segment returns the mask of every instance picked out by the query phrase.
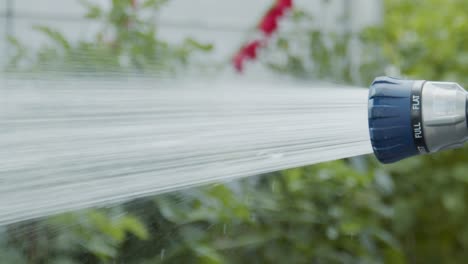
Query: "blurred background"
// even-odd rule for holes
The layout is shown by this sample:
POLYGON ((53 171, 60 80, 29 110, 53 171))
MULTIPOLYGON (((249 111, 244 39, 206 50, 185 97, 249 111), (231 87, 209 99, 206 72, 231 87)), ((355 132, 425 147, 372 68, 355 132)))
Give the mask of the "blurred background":
MULTIPOLYGON (((389 166, 382 166, 369 156, 337 161, 258 176, 227 183, 190 189, 132 201, 121 205, 91 209, 0 227, 0 263, 460 263, 465 263, 468 258, 468 177, 467 148, 423 157, 417 157, 389 166)), ((116 73, 122 76, 140 74, 165 78, 193 76, 215 79, 221 78, 266 79, 281 77, 308 82, 323 80, 335 83, 367 86, 375 76, 384 75, 422 79, 459 82, 463 86, 468 86, 468 2, 460 0, 445 1, 441 0, 305 0, 301 1, 249 0, 226 1, 212 0, 0 0, 0 63, 3 74, 79 73, 98 74, 116 73)))

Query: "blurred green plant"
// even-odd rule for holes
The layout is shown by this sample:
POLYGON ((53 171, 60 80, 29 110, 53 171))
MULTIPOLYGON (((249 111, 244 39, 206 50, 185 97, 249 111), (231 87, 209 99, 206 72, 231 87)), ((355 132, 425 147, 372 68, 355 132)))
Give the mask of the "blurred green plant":
POLYGON ((351 56, 353 51, 351 42, 353 39, 353 33, 346 29, 346 25, 348 16, 345 14, 337 18, 336 25, 342 25, 342 28, 338 30, 327 30, 317 27, 313 16, 300 9, 295 8, 291 14, 290 19, 294 26, 286 31, 279 34, 274 43, 271 44, 261 58, 263 63, 273 70, 279 73, 292 75, 298 78, 314 80, 327 80, 335 82, 348 83, 354 83, 357 81, 353 77, 353 64, 351 56))
POLYGON ((49 45, 44 46, 37 51, 30 53, 26 47, 14 38, 10 38, 11 45, 15 47, 17 52, 10 60, 9 69, 17 71, 21 69, 28 71, 52 71, 68 73, 107 72, 120 72, 125 71, 152 74, 174 73, 186 65, 194 52, 209 52, 213 48, 211 44, 203 44, 191 38, 187 38, 183 43, 178 45, 170 44, 158 36, 156 20, 156 13, 168 0, 147 0, 138 5, 133 1, 112 0, 112 4, 109 10, 102 8, 98 5, 86 0, 80 0, 87 9, 86 19, 93 23, 97 23, 101 28, 91 40, 69 41, 64 34, 49 27, 43 26, 35 26, 34 29, 47 37, 50 41, 49 45))
POLYGON ((168 197, 157 198, 157 203, 164 217, 178 226, 186 226, 178 231, 189 245, 184 251, 173 255, 170 263, 187 263, 201 256, 210 258, 210 262, 197 262, 207 263, 294 263, 384 263, 386 253, 390 252, 396 256, 401 256, 399 242, 380 224, 379 219, 391 219, 392 211, 385 203, 374 181, 371 173, 360 173, 344 161, 339 161, 310 167, 294 169, 267 175, 256 182, 252 181, 213 187, 195 196, 187 197, 182 201, 168 197), (208 255, 198 247, 210 248, 208 255))
POLYGON ((80 263, 83 259, 91 263, 96 262, 107 263, 118 256, 119 250, 131 236, 143 241, 149 239, 149 234, 147 229, 139 219, 122 211, 122 207, 115 207, 110 210, 100 209, 93 209, 55 216, 43 221, 37 221, 11 226, 8 230, 8 240, 6 244, 8 260, 13 261, 7 263, 80 263), (17 260, 19 255, 21 259, 17 260))
POLYGON ((429 78, 435 80, 457 81, 463 84, 468 84, 468 77, 466 73, 468 69, 467 44, 468 32, 466 10, 468 10, 468 2, 459 0, 448 1, 436 0, 422 1, 424 0, 408 1, 385 0, 385 21, 381 27, 370 28, 362 33, 362 39, 369 49, 378 49, 389 64, 397 66, 403 75, 419 78, 429 78))

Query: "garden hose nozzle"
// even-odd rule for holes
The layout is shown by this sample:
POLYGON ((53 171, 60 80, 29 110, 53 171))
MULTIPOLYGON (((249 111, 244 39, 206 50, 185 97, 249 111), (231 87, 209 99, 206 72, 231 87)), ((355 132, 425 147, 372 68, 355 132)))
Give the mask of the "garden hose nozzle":
POLYGON ((404 80, 387 77, 377 77, 371 85, 368 100, 368 116, 370 137, 374 153, 379 161, 383 163, 392 163, 414 155, 432 153, 443 150, 461 147, 468 138, 468 128, 467 117, 468 113, 467 92, 455 82, 437 82, 418 80, 404 80))

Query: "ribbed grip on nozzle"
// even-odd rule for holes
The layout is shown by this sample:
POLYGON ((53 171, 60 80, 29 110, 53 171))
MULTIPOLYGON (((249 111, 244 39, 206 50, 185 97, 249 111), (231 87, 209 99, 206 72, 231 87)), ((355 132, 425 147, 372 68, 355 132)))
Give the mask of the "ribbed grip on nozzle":
POLYGON ((415 81, 407 80, 401 80, 388 77, 379 77, 375 79, 370 88, 368 106, 368 116, 370 136, 374 152, 379 161, 383 163, 392 163, 411 156, 419 154, 413 136, 413 131, 411 117, 411 103, 412 89, 415 81))

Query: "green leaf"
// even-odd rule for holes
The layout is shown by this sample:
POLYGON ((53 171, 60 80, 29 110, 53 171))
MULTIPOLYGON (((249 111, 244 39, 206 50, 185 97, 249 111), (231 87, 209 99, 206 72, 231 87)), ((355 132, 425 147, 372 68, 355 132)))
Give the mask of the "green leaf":
POLYGON ((86 248, 95 255, 99 257, 104 259, 116 257, 117 253, 117 248, 114 247, 110 244, 105 241, 105 240, 98 236, 94 236, 90 241, 85 244, 86 248))
POLYGON ((149 239, 149 235, 148 231, 144 225, 141 221, 134 217, 130 216, 127 215, 120 220, 120 227, 142 240, 146 240, 149 239))
POLYGON ((94 226, 98 229, 97 230, 110 237, 114 241, 118 243, 122 242, 124 240, 125 236, 125 230, 119 226, 114 224, 112 220, 109 216, 105 215, 103 211, 93 210, 88 211, 88 216, 93 226, 94 226))
POLYGON ((60 45, 60 47, 67 51, 68 51, 71 49, 71 45, 70 44, 66 39, 63 34, 48 27, 42 26, 34 26, 33 28, 38 31, 41 32, 46 35, 52 40, 56 42, 56 43, 60 45))
POLYGON ((185 43, 185 46, 190 48, 194 48, 194 49, 206 52, 212 51, 213 49, 213 45, 211 44, 204 44, 197 41, 191 38, 187 38, 184 43, 185 43))
POLYGON ((85 18, 91 19, 95 19, 99 18, 103 16, 103 12, 102 8, 98 5, 94 4, 87 0, 79 0, 80 3, 87 8, 87 13, 85 14, 85 18))
POLYGON ((158 9, 162 6, 168 2, 168 0, 145 0, 142 5, 143 8, 153 8, 158 9))
POLYGON ((200 245, 195 247, 195 249, 194 249, 198 256, 198 259, 199 263, 208 264, 222 264, 224 263, 222 255, 221 255, 215 250, 209 246, 200 245))

